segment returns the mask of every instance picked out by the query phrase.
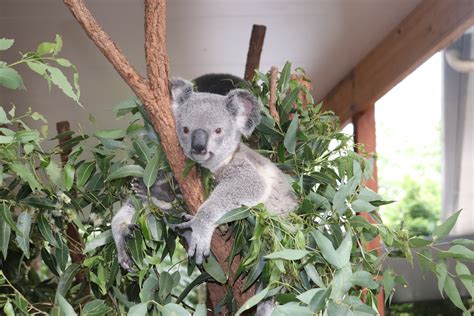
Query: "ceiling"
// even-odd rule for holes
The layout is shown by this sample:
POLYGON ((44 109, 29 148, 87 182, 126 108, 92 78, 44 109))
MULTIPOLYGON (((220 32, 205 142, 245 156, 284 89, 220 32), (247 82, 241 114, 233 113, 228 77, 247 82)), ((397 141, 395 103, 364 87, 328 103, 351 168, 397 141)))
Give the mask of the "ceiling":
MULTIPOLYGON (((202 74, 212 72, 226 72, 243 76, 252 23, 268 26, 261 61, 261 69, 266 70, 275 65, 281 68, 286 60, 292 61, 294 67, 303 67, 313 81, 314 95, 318 99, 325 95, 340 79, 418 4, 420 0, 240 0, 169 0, 167 41, 171 74, 190 79, 202 74)), ((17 52, 31 50, 39 42, 53 39, 56 33, 63 35, 64 45, 63 55, 71 60, 78 66, 81 77, 82 102, 88 111, 99 117, 98 121, 106 126, 114 125, 107 120, 111 106, 132 93, 86 36, 61 0, 0 0, 0 37, 14 38, 16 42, 12 49, 0 56, 1 60, 17 58, 17 52)), ((140 72, 145 73, 143 29, 143 0, 88 0, 87 4, 98 20, 140 72)), ((51 104, 59 103, 66 105, 69 101, 55 91, 45 98, 45 83, 25 71, 25 82, 29 94, 0 91, 0 100, 12 101, 22 104, 34 102, 43 112, 52 112, 53 120, 68 119, 74 121, 87 116, 72 108, 51 111, 51 104)))

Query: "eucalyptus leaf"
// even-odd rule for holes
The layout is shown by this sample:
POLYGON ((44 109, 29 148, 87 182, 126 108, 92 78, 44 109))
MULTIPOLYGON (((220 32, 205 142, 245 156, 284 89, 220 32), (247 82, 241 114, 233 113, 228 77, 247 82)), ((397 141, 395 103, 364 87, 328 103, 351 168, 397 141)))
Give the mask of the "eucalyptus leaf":
POLYGON ((107 181, 110 181, 116 179, 130 177, 143 177, 144 171, 144 170, 141 166, 135 165, 127 165, 119 168, 110 173, 111 174, 107 177, 107 181))
POLYGON ((21 212, 17 219, 17 226, 22 235, 16 235, 16 240, 19 247, 23 252, 26 258, 30 258, 30 244, 29 239, 32 221, 31 217, 27 211, 21 212))

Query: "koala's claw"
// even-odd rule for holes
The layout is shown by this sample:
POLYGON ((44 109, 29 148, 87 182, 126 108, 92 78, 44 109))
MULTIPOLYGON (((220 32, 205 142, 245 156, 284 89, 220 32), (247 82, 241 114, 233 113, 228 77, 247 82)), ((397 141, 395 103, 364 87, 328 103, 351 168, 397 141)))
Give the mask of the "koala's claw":
POLYGON ((125 270, 132 273, 134 270, 133 268, 134 264, 133 260, 127 255, 129 254, 123 254, 119 256, 118 261, 121 267, 125 270))

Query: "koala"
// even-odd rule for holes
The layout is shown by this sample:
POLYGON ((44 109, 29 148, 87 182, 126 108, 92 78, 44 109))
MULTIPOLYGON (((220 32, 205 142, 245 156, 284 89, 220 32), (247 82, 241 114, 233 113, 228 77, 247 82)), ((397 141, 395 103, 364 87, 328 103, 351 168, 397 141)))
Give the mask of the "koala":
MULTIPOLYGON (((132 237, 134 229, 139 227, 133 224, 132 219, 136 211, 129 198, 119 210, 113 218, 111 225, 113 238, 116 245, 118 261, 122 268, 128 271, 133 271, 133 262, 128 254, 127 247, 127 239, 132 237)), ((163 211, 168 212, 172 210, 172 203, 176 200, 168 180, 166 179, 172 176, 161 173, 150 191, 151 199, 149 200, 147 196, 147 188, 141 180, 135 179, 130 185, 133 193, 145 204, 152 203, 163 211)), ((229 74, 207 74, 199 77, 194 80, 197 91, 213 93, 223 95, 236 88, 246 83, 243 79, 229 74)), ((182 217, 189 218, 188 214, 182 214, 182 217)), ((189 235, 186 231, 183 236, 189 235)), ((179 189, 173 191, 179 191, 179 189)))
POLYGON ((191 232, 187 234, 188 255, 195 258, 197 264, 201 264, 204 258, 210 255, 210 244, 214 229, 218 226, 214 223, 227 212, 243 205, 253 206, 262 202, 269 211, 284 215, 297 208, 297 199, 289 184, 285 175, 269 160, 240 142, 242 136, 249 137, 260 121, 260 105, 255 97, 246 90, 238 89, 232 90, 224 96, 215 94, 194 92, 191 82, 181 79, 173 79, 171 83, 172 105, 179 141, 186 156, 212 172, 216 185, 209 197, 201 206, 195 216, 187 222, 176 225, 176 229, 191 232))

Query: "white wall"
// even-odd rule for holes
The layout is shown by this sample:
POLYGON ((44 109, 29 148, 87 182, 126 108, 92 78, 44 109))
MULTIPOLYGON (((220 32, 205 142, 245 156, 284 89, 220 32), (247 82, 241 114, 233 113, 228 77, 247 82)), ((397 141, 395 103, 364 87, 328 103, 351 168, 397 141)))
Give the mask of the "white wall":
MULTIPOLYGON (((420 0, 240 0, 168 0, 168 49, 172 74, 191 79, 199 75, 210 72, 228 72, 238 75, 243 75, 251 28, 252 24, 264 24, 268 27, 262 56, 261 69, 269 69, 273 64, 281 68, 286 60, 291 60, 294 66, 304 67, 313 81, 316 98, 323 95, 333 86, 382 38, 412 10, 420 0)), ((87 110, 82 110, 55 88, 48 95, 46 82, 20 66, 19 70, 24 76, 27 91, 10 91, 0 88, 0 104, 5 105, 13 101, 20 109, 29 106, 46 115, 50 122, 53 135, 55 121, 70 120, 74 129, 79 122, 88 127, 88 113, 95 115, 99 129, 118 126, 111 111, 113 105, 133 94, 84 33, 61 0, 0 0, 0 37, 15 38, 14 47, 0 56, 0 60, 12 61, 18 56, 16 52, 33 50, 40 41, 51 41, 57 33, 63 36, 64 44, 63 54, 78 66, 81 77, 81 101, 87 110)), ((88 0, 87 4, 97 19, 139 71, 145 73, 143 45, 143 0, 88 0)))

